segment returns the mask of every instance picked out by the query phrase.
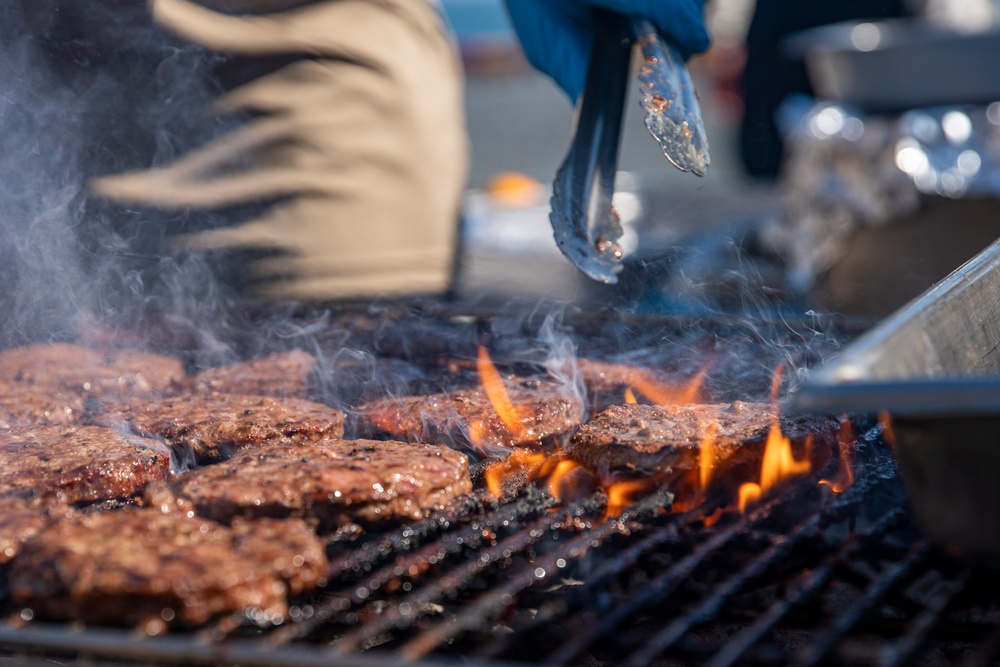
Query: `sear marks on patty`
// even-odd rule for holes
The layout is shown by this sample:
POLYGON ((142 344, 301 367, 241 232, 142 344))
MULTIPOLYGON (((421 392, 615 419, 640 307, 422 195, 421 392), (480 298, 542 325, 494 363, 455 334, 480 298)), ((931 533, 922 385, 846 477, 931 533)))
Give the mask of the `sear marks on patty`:
POLYGON ((12 562, 9 575, 11 598, 16 606, 30 608, 42 617, 100 624, 139 625, 152 635, 165 631, 168 624, 191 626, 202 624, 223 613, 246 612, 259 621, 278 621, 287 613, 287 593, 313 589, 322 581, 327 564, 323 546, 302 521, 237 522, 232 528, 183 513, 166 513, 152 509, 127 509, 118 511, 72 516, 50 524, 23 545, 21 554, 12 562))
POLYGON ((167 478, 170 466, 170 451, 162 442, 92 426, 44 426, 0 431, 0 496, 13 496, 67 503, 86 503, 116 499, 126 499, 141 493, 150 482, 167 478))
POLYGON ((64 391, 96 398, 128 398, 170 393, 181 389, 186 381, 183 365, 179 359, 136 350, 94 349, 72 344, 56 343, 31 345, 0 351, 0 379, 31 385, 56 391, 64 391))
POLYGON ((418 518, 458 496, 471 491, 467 457, 462 453, 438 446, 387 441, 355 440, 330 440, 317 443, 271 447, 244 452, 223 463, 193 470, 172 479, 171 489, 182 502, 189 502, 198 514, 226 524, 236 517, 301 517, 321 531, 334 530, 354 522, 369 523, 418 518))
POLYGON ((0 565, 6 564, 18 554, 22 544, 59 516, 72 514, 76 511, 66 505, 55 504, 46 506, 38 502, 11 496, 9 497, 0 497, 0 565))
POLYGON ((173 397, 144 405, 131 404, 112 406, 93 418, 95 423, 114 428, 128 428, 142 436, 163 438, 173 447, 179 459, 204 464, 223 460, 244 449, 256 446, 308 442, 329 438, 337 438, 343 435, 344 413, 319 403, 301 399, 229 394, 205 394, 173 397))
POLYGON ((505 382, 507 392, 521 425, 518 434, 507 428, 483 389, 479 387, 425 396, 389 397, 366 403, 358 409, 358 432, 361 437, 375 438, 386 437, 413 442, 425 442, 458 447, 472 447, 483 454, 496 447, 508 448, 538 445, 554 437, 569 433, 579 425, 581 418, 580 402, 570 398, 566 389, 556 383, 522 378, 508 378, 505 382))
POLYGON ((312 394, 311 388, 312 378, 315 368, 315 359, 310 353, 300 350, 293 350, 274 354, 264 357, 237 362, 204 370, 197 374, 195 381, 196 390, 200 392, 209 392, 280 397, 307 398, 312 394))
POLYGON ((38 425, 68 425, 81 423, 85 418, 85 398, 79 394, 63 390, 57 390, 25 384, 8 380, 0 380, 0 425, 1 429, 38 425))
MULTIPOLYGON (((654 405, 633 404, 612 406, 581 427, 566 448, 567 456, 600 470, 619 469, 647 472, 687 472, 698 468, 701 442, 712 423, 716 426, 713 437, 716 476, 739 468, 741 474, 759 465, 774 411, 770 405, 737 401, 730 404, 654 405)), ((805 441, 811 440, 809 455, 815 471, 826 465, 836 441, 838 422, 826 417, 780 417, 778 422, 783 435, 792 441, 795 454, 800 458, 806 455, 805 441)), ((756 476, 751 475, 738 481, 754 481, 756 476)))

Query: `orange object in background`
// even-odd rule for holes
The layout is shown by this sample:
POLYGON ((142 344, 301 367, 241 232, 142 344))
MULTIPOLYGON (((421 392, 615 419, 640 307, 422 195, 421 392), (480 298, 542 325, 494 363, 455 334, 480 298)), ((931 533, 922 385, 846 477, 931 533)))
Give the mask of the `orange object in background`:
POLYGON ((548 190, 538 181, 527 175, 515 172, 501 172, 492 177, 486 185, 485 189, 495 204, 509 208, 523 208, 538 205, 544 202, 548 190))

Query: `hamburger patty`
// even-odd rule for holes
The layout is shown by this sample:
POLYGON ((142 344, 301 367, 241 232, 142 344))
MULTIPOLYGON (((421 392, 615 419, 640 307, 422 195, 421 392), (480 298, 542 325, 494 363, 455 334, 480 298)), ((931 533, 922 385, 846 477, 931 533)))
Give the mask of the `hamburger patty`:
POLYGON ((82 423, 85 412, 85 400, 83 396, 64 390, 57 390, 29 385, 9 380, 0 380, 0 428, 11 428, 36 425, 66 425, 82 423))
POLYGON ((151 633, 161 632, 169 622, 196 626, 219 614, 256 609, 269 620, 281 619, 287 611, 286 594, 314 588, 321 580, 327 564, 324 547, 302 521, 239 522, 231 528, 182 513, 165 513, 152 509, 130 509, 69 517, 50 524, 22 546, 22 552, 11 565, 9 579, 12 601, 48 618, 120 625, 142 624, 151 633))
POLYGON ((537 445, 550 438, 571 432, 580 423, 581 411, 577 402, 569 398, 564 388, 554 383, 530 379, 508 378, 505 382, 507 392, 521 425, 520 433, 513 433, 506 427, 483 389, 478 387, 448 393, 381 399, 367 403, 358 409, 358 432, 361 437, 377 438, 386 437, 413 442, 425 442, 460 447, 471 446, 481 451, 493 448, 537 445))
POLYGON ((227 458, 244 449, 256 446, 307 442, 343 436, 344 413, 322 404, 300 399, 228 394, 205 394, 173 397, 144 405, 127 404, 110 406, 94 418, 94 423, 115 428, 129 428, 141 436, 163 438, 173 447, 181 460, 193 460, 199 464, 210 463, 227 458))
POLYGON ((233 363, 201 371, 195 378, 196 390, 203 392, 215 392, 235 394, 301 398, 308 398, 311 394, 311 379, 314 371, 315 361, 313 355, 301 350, 276 353, 265 357, 233 363))
POLYGON ((60 515, 67 515, 76 511, 65 505, 40 506, 38 502, 12 497, 0 497, 0 565, 6 564, 18 554, 22 544, 60 515))
MULTIPOLYGON (((768 432, 772 423, 772 407, 766 404, 736 401, 730 404, 656 405, 627 404, 610 407, 579 429, 566 449, 567 456, 598 469, 626 469, 640 471, 683 472, 698 468, 701 443, 711 423, 716 427, 712 436, 716 475, 739 466, 753 466, 759 464, 768 432)), ((804 455, 804 442, 811 437, 813 445, 810 454, 814 469, 821 468, 830 457, 832 445, 836 443, 838 423, 825 417, 795 418, 781 417, 778 421, 782 434, 791 440, 800 457, 804 455)))
POLYGON ((327 440, 322 442, 287 446, 281 445, 244 452, 223 463, 193 470, 174 478, 169 485, 178 498, 191 503, 198 514, 226 524, 238 517, 302 517, 323 531, 334 529, 355 521, 371 523, 396 519, 417 519, 459 495, 471 491, 467 456, 444 447, 388 441, 346 440, 327 440))
POLYGON ((91 502, 115 499, 126 499, 142 492, 150 482, 167 478, 170 466, 170 451, 161 442, 93 426, 45 426, 0 431, 0 496, 8 495, 69 503, 91 502))
POLYGON ((48 389, 101 398, 145 396, 158 393, 170 393, 179 389, 186 380, 183 366, 179 359, 135 350, 97 350, 73 344, 55 343, 24 346, 0 351, 0 379, 48 389))

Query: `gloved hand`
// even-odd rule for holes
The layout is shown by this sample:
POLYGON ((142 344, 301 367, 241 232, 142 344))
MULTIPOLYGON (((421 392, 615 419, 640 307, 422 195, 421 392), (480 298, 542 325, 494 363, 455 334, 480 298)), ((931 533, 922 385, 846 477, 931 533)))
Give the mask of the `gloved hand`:
POLYGON ((664 38, 673 44, 685 58, 709 48, 709 41, 702 10, 703 0, 506 0, 509 15, 527 58, 532 65, 549 76, 575 101, 582 91, 588 65, 593 31, 596 26, 593 9, 598 6, 632 16, 641 16, 650 20, 664 38))

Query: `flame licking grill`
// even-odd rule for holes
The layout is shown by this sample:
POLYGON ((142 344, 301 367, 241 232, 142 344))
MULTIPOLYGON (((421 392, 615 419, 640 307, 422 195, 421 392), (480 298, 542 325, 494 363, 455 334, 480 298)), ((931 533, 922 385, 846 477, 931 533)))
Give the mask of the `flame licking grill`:
POLYGON ((857 423, 854 430, 841 429, 841 454, 828 466, 797 483, 778 486, 742 514, 728 510, 735 499, 708 484, 707 472, 698 473, 707 495, 686 512, 665 512, 665 495, 612 483, 567 494, 558 478, 575 475, 564 462, 528 452, 513 455, 499 475, 483 470, 478 491, 422 521, 358 541, 331 539, 329 583, 322 592, 298 601, 285 625, 258 629, 241 618, 227 618, 200 632, 148 639, 123 631, 55 627, 33 622, 0 627, 0 643, 6 652, 164 663, 213 664, 380 665, 404 659, 439 661, 459 656, 467 663, 617 664, 643 665, 664 659, 682 664, 901 664, 921 654, 956 662, 972 654, 983 665, 1000 651, 998 582, 990 573, 966 567, 929 548, 913 527, 879 424, 857 423), (853 470, 854 484, 847 485, 844 470, 853 470))

